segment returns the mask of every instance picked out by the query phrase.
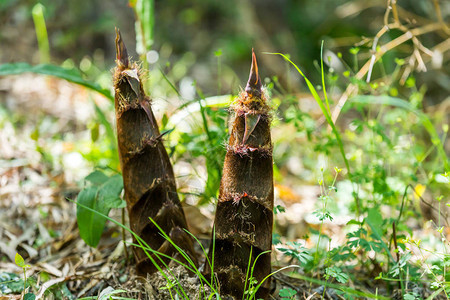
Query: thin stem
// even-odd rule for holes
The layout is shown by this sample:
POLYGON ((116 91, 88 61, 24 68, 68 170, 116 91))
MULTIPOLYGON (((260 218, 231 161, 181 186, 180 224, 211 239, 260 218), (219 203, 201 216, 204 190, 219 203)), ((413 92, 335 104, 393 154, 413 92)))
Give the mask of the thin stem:
MULTIPOLYGON (((127 262, 129 258, 126 242, 126 235, 125 228, 122 228, 122 241, 124 246, 125 260, 127 262)), ((121 215, 122 213, 122 224, 125 224, 125 208, 122 208, 121 215)))
POLYGON ((26 275, 26 268, 23 268, 24 278, 24 285, 23 292, 25 296, 26 290, 26 284, 27 280, 26 275))

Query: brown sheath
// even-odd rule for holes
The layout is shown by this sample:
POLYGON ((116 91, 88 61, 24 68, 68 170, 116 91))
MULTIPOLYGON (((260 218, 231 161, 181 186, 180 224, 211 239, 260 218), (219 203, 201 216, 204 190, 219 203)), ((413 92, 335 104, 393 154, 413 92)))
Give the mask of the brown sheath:
MULTIPOLYGON (((247 269, 251 257, 251 266, 258 255, 264 251, 271 250, 272 242, 273 208, 273 172, 272 147, 270 129, 271 117, 258 72, 256 58, 253 51, 251 70, 249 80, 245 89, 236 100, 232 108, 235 112, 235 117, 225 159, 215 219, 215 228, 214 271, 220 283, 220 294, 225 295, 230 295, 237 299, 242 299, 244 291, 247 269)), ((271 272, 271 257, 270 252, 259 257, 253 272, 253 276, 259 283, 271 272)), ((261 298, 266 299, 269 293, 270 278, 262 284, 256 295, 257 299, 261 298)), ((205 265, 205 273, 210 276, 211 270, 209 265, 205 265)), ((208 255, 211 262, 213 252, 211 248, 208 255)))

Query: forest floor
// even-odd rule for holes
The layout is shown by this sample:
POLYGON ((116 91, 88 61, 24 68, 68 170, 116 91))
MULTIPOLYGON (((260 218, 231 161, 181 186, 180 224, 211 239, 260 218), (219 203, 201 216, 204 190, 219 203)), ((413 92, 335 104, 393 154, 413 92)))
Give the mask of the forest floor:
MULTIPOLYGON (((30 266, 25 272, 31 286, 29 290, 42 299, 78 299, 84 297, 99 297, 115 291, 122 297, 137 299, 171 299, 166 280, 157 274, 147 279, 135 276, 132 259, 126 259, 120 227, 108 222, 97 249, 89 247, 79 236, 76 220, 76 205, 68 200, 75 200, 83 178, 93 170, 83 157, 83 142, 90 139, 89 121, 94 114, 84 89, 61 80, 35 75, 28 75, 19 77, 7 77, 0 80, 0 294, 0 299, 21 299, 23 270, 14 263, 16 253, 20 254, 30 266)), ((286 212, 283 216, 277 216, 277 224, 289 239, 305 235, 309 228, 319 228, 307 216, 315 209, 319 188, 312 185, 295 183, 290 186, 277 184, 277 204, 284 205, 286 212)), ((273 276, 273 298, 279 299, 279 290, 287 288, 297 291, 296 299, 345 299, 335 289, 298 279, 286 272, 273 276)), ((208 241, 213 220, 210 208, 197 208, 189 205, 185 214, 193 232, 203 241, 208 241)), ((379 285, 371 279, 375 277, 378 271, 375 264, 370 273, 354 270, 360 280, 351 283, 356 290, 366 291, 394 299, 403 299, 397 288, 387 291, 383 284, 379 285)), ((201 289, 196 278, 175 266, 172 268, 173 276, 179 278, 190 300, 195 299, 201 289)), ((334 223, 325 225, 324 230, 337 243, 345 239, 346 233, 341 229, 351 217, 338 215, 334 223)), ((405 290, 417 291, 424 299, 434 293, 426 287, 411 284, 405 290)), ((419 237, 429 234, 432 229, 428 226, 412 222, 411 226, 419 237)), ((289 262, 277 251, 274 256, 274 268, 289 262)), ((110 216, 117 220, 121 220, 121 210, 112 210, 110 216)), ((314 239, 306 241, 306 248, 314 248, 314 239)), ((104 99, 95 99, 100 106, 104 99)), ((323 274, 319 271, 316 276, 320 279, 323 274)), ((433 299, 446 299, 443 295, 433 299)), ((129 246, 127 253, 132 254, 129 246)), ((131 243, 131 236, 126 240, 131 243)))

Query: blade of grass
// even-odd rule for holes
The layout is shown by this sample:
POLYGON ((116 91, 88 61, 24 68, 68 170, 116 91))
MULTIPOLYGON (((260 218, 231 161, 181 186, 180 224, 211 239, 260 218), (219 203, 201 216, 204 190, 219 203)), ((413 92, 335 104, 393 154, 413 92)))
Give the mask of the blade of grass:
POLYGON ((329 103, 326 90, 324 77, 323 62, 323 48, 324 42, 322 39, 321 46, 321 74, 322 84, 324 96, 326 102, 326 106, 328 111, 328 113, 331 117, 331 111, 329 105, 329 103))
POLYGON ((292 273, 291 276, 296 278, 316 284, 329 287, 334 289, 341 290, 348 294, 354 295, 362 297, 365 297, 365 299, 373 299, 388 300, 393 298, 377 295, 370 293, 358 291, 349 287, 324 281, 319 279, 312 278, 302 275, 298 273, 292 273))
POLYGON ((40 63, 50 63, 50 50, 48 38, 47 30, 45 22, 44 13, 45 7, 41 3, 37 3, 32 9, 32 14, 38 45, 40 56, 40 63))
MULTIPOLYGON (((256 294, 256 293, 263 282, 271 276, 271 274, 274 274, 286 268, 294 266, 292 265, 280 269, 275 272, 272 273, 265 277, 256 287, 248 300, 252 300, 256 294)), ((255 268, 258 258, 263 255, 271 252, 272 251, 268 250, 260 253, 255 259, 251 268, 250 276, 250 280, 253 276, 253 272, 255 268)), ((248 277, 248 271, 247 274, 246 281, 247 283, 248 277)), ((249 266, 251 260, 249 258, 249 266)), ((250 253, 250 257, 251 259, 251 255, 250 253)), ((250 248, 253 249, 253 248, 254 247, 250 248)))
MULTIPOLYGON (((152 218, 149 218, 152 223, 157 227, 160 232, 160 233, 171 245, 177 249, 177 250, 183 257, 192 267, 193 268, 192 272, 196 273, 199 277, 200 280, 203 280, 207 282, 206 278, 198 270, 195 265, 195 264, 186 253, 186 252, 173 242, 172 240, 152 218)), ((187 266, 186 265, 182 263, 177 261, 177 262, 181 264, 187 268, 187 266)), ((161 254, 162 256, 166 256, 167 255, 161 254)), ((176 261, 173 257, 172 260, 176 261)), ((213 289, 211 285, 210 287, 212 289, 213 289)), ((185 230, 185 231, 189 232, 186 230, 185 230)))
MULTIPOLYGON (((153 253, 161 262, 170 273, 170 270, 164 262, 160 256, 166 257, 176 261, 176 262, 181 264, 185 267, 185 265, 171 257, 150 248, 146 242, 131 230, 131 229, 117 221, 99 212, 77 202, 67 198, 68 201, 75 203, 75 204, 84 208, 112 222, 118 226, 130 232, 139 244, 140 245, 131 244, 142 248, 145 253, 149 258, 155 266, 160 274, 169 282, 171 282, 170 279, 161 268, 155 261, 152 256, 147 252, 149 251, 153 253)), ((176 280, 182 292, 180 294, 185 293, 180 283, 176 280)), ((176 279, 176 276, 171 275, 176 279)), ((189 300, 188 298, 185 299, 189 300)))
POLYGON ((160 231, 163 236, 167 239, 194 268, 193 269, 188 266, 182 262, 172 257, 154 250, 142 239, 128 227, 113 219, 97 211, 77 202, 70 199, 67 200, 76 204, 110 221, 129 232, 136 240, 139 244, 130 243, 132 246, 141 247, 164 278, 168 281, 171 281, 164 272, 154 260, 151 256, 146 250, 151 252, 164 264, 166 268, 170 271, 168 267, 161 258, 162 257, 169 258, 177 263, 181 265, 190 271, 197 274, 201 280, 202 280, 210 287, 212 291, 216 292, 216 289, 211 285, 209 283, 200 271, 196 268, 194 263, 192 262, 187 254, 171 240, 169 236, 155 223, 153 219, 150 219, 160 231))
MULTIPOLYGON (((289 265, 284 267, 283 267, 273 272, 268 275, 256 286, 255 291, 255 292, 249 300, 250 300, 254 299, 254 295, 256 295, 256 292, 264 282, 266 280, 270 277, 280 272, 289 268, 300 268, 300 266, 296 265, 289 265)), ((260 255, 265 253, 264 252, 260 254, 260 255)), ((256 262, 256 259, 255 260, 256 262)))
POLYGON ((431 300, 435 298, 437 296, 441 294, 441 293, 444 289, 445 288, 441 288, 435 291, 427 298, 425 299, 427 300, 431 300))
MULTIPOLYGON (((247 269, 245 281, 244 288, 244 292, 247 288, 247 283, 249 279, 249 275, 251 267, 251 262, 253 247, 251 247, 250 250, 249 259, 247 269)), ((242 296, 242 300, 244 300, 244 298, 246 294, 244 293, 242 296)))
MULTIPOLYGON (((204 248, 202 244, 198 239, 197 237, 196 237, 190 232, 186 229, 184 229, 186 233, 187 233, 198 243, 201 248, 207 263, 208 263, 212 271, 214 269, 208 257, 207 252, 204 248)), ((213 279, 214 277, 212 275, 211 281, 211 285, 210 287, 214 285, 215 286, 217 286, 215 280, 213 283, 213 279)), ((213 228, 213 242, 215 239, 215 232, 213 228)), ((216 289, 215 287, 214 291, 218 290, 218 288, 216 289)), ((201 280, 201 282, 203 288, 203 283, 201 280)), ((213 248, 214 246, 214 241, 213 243, 213 248)))
POLYGON ((165 80, 169 85, 175 92, 177 95, 177 96, 181 98, 181 95, 177 88, 175 86, 169 79, 162 69, 163 68, 159 68, 159 70, 161 74, 165 80))

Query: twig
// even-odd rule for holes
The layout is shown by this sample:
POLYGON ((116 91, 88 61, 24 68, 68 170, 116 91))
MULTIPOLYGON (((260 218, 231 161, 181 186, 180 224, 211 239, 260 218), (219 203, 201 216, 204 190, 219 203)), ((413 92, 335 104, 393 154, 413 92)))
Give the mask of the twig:
POLYGON ((400 24, 399 16, 398 14, 397 7, 396 3, 397 5, 397 0, 392 0, 390 1, 391 5, 394 19, 395 20, 395 24, 400 24))
POLYGON ((379 38, 386 32, 389 30, 389 25, 385 25, 377 34, 374 39, 371 51, 372 53, 371 57, 368 71, 367 76, 366 82, 369 83, 370 81, 371 76, 373 67, 375 62, 377 58, 377 46, 379 38))
POLYGON ((450 35, 450 30, 444 21, 442 17, 442 15, 440 5, 438 0, 433 0, 433 2, 435 9, 437 17, 439 22, 442 27, 442 29, 446 34, 450 35))
MULTIPOLYGON (((405 33, 384 45, 380 47, 378 51, 373 55, 369 61, 367 61, 355 76, 355 78, 360 80, 371 70, 371 66, 387 52, 412 39, 414 44, 420 49, 425 49, 425 48, 416 37, 427 33, 441 29, 440 23, 432 23, 421 27, 409 30, 404 25, 396 26, 393 24, 388 25, 388 29, 396 28, 405 32, 405 33)), ((357 91, 357 84, 350 84, 342 95, 333 111, 332 118, 333 122, 335 123, 343 107, 350 96, 357 91)), ((435 48, 439 47, 448 50, 447 43, 450 43, 450 39, 449 39, 434 47, 435 48)), ((384 34, 386 31, 385 26, 377 33, 376 38, 380 33, 380 32, 384 34)), ((428 54, 434 52, 430 50, 424 52, 428 54)))

